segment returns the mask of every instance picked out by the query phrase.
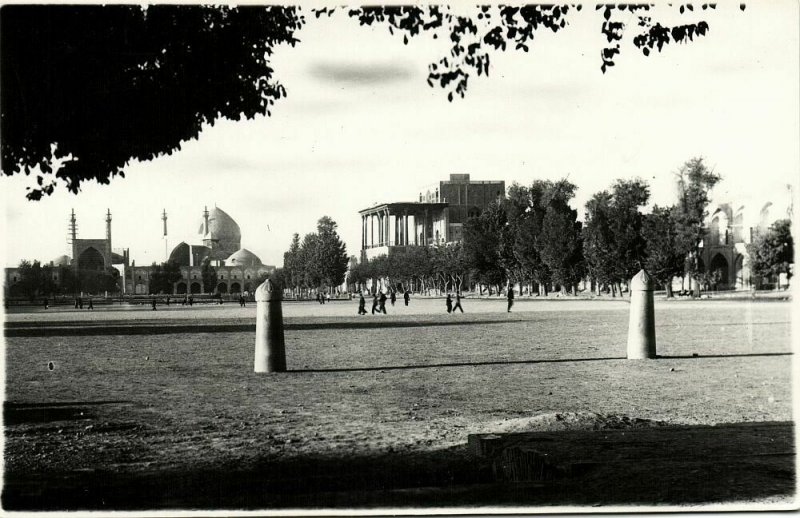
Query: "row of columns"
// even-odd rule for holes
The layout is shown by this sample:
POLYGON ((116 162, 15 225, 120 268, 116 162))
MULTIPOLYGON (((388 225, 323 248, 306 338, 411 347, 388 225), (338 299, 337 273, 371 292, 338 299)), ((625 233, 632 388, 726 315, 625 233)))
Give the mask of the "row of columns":
POLYGON ((409 235, 409 227, 416 228, 416 216, 411 215, 414 219, 414 223, 410 225, 408 212, 404 210, 403 215, 391 214, 388 208, 378 212, 366 215, 362 215, 362 249, 377 246, 407 246, 411 244, 418 244, 413 232, 409 235))

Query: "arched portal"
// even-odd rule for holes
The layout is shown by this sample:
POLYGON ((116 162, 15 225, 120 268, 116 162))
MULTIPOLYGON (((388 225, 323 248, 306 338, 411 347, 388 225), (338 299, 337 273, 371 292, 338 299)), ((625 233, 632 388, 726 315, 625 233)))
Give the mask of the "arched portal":
POLYGON ((187 287, 186 283, 182 282, 181 282, 177 284, 176 289, 176 293, 179 294, 186 294, 187 292, 187 287))
POLYGON ((190 293, 193 294, 197 294, 201 293, 201 288, 202 290, 200 283, 194 282, 193 282, 190 287, 190 293))
POLYGON ((103 271, 105 268, 105 260, 102 254, 96 249, 92 247, 89 247, 80 254, 78 258, 78 270, 103 271))
POLYGON ((712 286, 716 289, 725 289, 728 287, 729 275, 729 265, 727 260, 723 255, 718 253, 713 258, 711 262, 709 271, 711 278, 712 286))
POLYGON ((216 291, 217 290, 218 293, 227 293, 227 286, 225 283, 221 282, 217 285, 216 291))
POLYGON ((240 293, 241 291, 241 287, 239 283, 234 282, 234 283, 231 284, 231 290, 230 288, 231 293, 240 293))

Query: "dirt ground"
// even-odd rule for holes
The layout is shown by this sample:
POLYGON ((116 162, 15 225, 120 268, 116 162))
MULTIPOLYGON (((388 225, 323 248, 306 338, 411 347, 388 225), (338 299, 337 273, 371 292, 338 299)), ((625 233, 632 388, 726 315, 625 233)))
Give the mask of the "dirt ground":
MULTIPOLYGON (((791 422, 791 303, 780 302, 716 301, 659 301, 656 306, 658 360, 625 361, 628 309, 626 301, 518 300, 512 313, 505 312, 505 300, 464 300, 465 314, 446 315, 443 300, 415 299, 410 307, 388 306, 389 315, 356 317, 357 302, 284 303, 288 373, 253 374, 255 307, 226 306, 150 308, 113 306, 89 312, 64 309, 6 314, 5 484, 2 504, 9 509, 283 508, 441 505, 607 505, 636 503, 625 491, 582 498, 572 493, 497 487, 465 449, 469 434, 563 429, 565 420, 553 416, 594 416, 573 427, 590 429, 609 419, 651 420, 668 425, 791 422), (82 336, 58 330, 83 328, 82 336), (14 336, 27 329, 40 336, 14 336)), ((707 491, 690 502, 786 500, 794 495, 783 488, 772 492, 707 491)), ((675 491, 663 504, 690 503, 675 491)))

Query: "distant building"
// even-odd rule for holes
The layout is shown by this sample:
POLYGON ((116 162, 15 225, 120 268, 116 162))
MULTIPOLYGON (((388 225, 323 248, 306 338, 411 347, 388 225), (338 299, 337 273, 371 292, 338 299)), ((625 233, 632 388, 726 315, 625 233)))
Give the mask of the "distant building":
POLYGON ((716 290, 747 289, 751 287, 751 274, 746 245, 752 243, 757 233, 766 231, 778 219, 792 218, 792 209, 791 190, 788 197, 777 202, 768 201, 750 205, 726 203, 722 203, 712 206, 707 223, 708 232, 704 239, 699 261, 700 271, 708 273, 714 284, 710 287, 716 290))
POLYGON ((439 186, 420 194, 418 201, 389 203, 381 204, 359 211, 362 221, 361 262, 382 255, 387 255, 398 247, 435 245, 461 241, 463 237, 463 226, 469 217, 477 216, 493 202, 505 196, 505 181, 470 181, 470 174, 451 174, 449 180, 439 182, 439 186))
MULTIPOLYGON (((258 278, 274 273, 276 266, 264 265, 254 253, 241 247, 241 233, 238 224, 223 210, 216 207, 211 211, 205 210, 198 232, 201 244, 190 245, 182 242, 172 250, 168 260, 179 264, 182 279, 173 284, 172 294, 201 293, 231 293, 252 292, 257 288, 254 284, 258 278), (202 265, 206 259, 217 272, 217 282, 215 286, 205 286, 202 280, 202 265)), ((77 234, 77 223, 73 209, 69 225, 69 239, 72 256, 62 255, 45 264, 56 266, 69 266, 77 273, 83 271, 105 271, 113 267, 121 275, 120 289, 123 294, 149 294, 152 266, 136 266, 135 261, 131 261, 128 249, 113 250, 111 244, 111 214, 109 210, 106 216, 106 239, 78 239, 77 234)), ((16 267, 5 269, 5 296, 19 296, 20 276, 16 267)), ((52 271, 56 285, 60 282, 60 269, 56 268, 52 271)), ((167 235, 167 218, 164 212, 164 235, 167 235)))

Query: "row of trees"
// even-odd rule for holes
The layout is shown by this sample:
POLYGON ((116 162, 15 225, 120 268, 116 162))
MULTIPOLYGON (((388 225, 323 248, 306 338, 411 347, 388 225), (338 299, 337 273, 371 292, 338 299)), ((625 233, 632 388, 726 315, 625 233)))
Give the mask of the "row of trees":
POLYGON ((292 291, 294 296, 299 296, 312 290, 317 291, 327 291, 336 289, 344 282, 348 267, 348 258, 345 245, 338 234, 336 222, 328 216, 324 216, 317 221, 317 232, 307 234, 300 240, 299 234, 295 233, 289 249, 284 255, 284 266, 276 271, 273 278, 278 284, 292 291))
MULTIPOLYGON (((478 216, 465 222, 463 243, 437 247, 409 247, 355 266, 350 273, 350 284, 356 289, 364 289, 370 279, 387 281, 390 287, 402 289, 461 290, 467 281, 471 288, 494 290, 511 282, 546 295, 551 288, 576 293, 581 280, 590 278, 597 290, 606 289, 613 294, 622 293, 624 284, 643 268, 672 296, 672 278, 689 277, 705 284, 713 273, 704 270, 700 260, 701 247, 707 231, 705 223, 711 190, 722 178, 708 168, 700 157, 685 162, 677 174, 678 200, 671 206, 655 206, 646 215, 642 210, 650 200, 649 186, 641 179, 615 181, 610 188, 594 194, 586 204, 584 222, 577 221, 578 212, 569 205, 578 187, 568 181, 535 180, 531 186, 511 185, 506 198, 492 204, 478 216)), ((793 256, 790 227, 787 219, 762 236, 757 235, 748 249, 755 279, 789 271, 793 256)))
POLYGON ((119 289, 119 272, 113 268, 99 271, 91 270, 74 270, 71 266, 42 264, 38 260, 31 262, 23 259, 18 266, 16 273, 18 280, 10 288, 12 297, 24 297, 30 299, 40 296, 52 297, 57 296, 71 296, 79 292, 98 293, 110 292, 115 294, 119 289))

